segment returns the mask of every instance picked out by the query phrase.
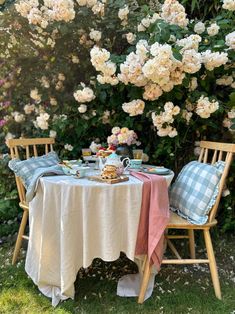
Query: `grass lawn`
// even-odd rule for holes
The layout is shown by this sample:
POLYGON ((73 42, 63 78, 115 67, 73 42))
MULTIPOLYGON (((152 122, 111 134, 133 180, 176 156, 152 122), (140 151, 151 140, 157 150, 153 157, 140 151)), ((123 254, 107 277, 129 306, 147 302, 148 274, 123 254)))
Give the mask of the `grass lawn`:
MULTIPOLYGON (((75 300, 70 300, 63 302, 54 309, 51 305, 50 300, 42 295, 24 271, 24 258, 21 259, 16 266, 11 266, 11 259, 13 246, 8 244, 0 247, 0 314, 32 314, 41 313, 45 314, 54 313, 60 314, 71 313, 119 313, 154 313, 158 314, 163 313, 169 314, 174 313, 197 313, 203 314, 209 313, 228 314, 235 313, 235 252, 234 237, 224 239, 215 241, 216 253, 219 270, 222 289, 223 300, 219 301, 214 294, 207 265, 193 266, 163 266, 161 272, 156 278, 155 283, 155 288, 152 297, 142 305, 138 305, 135 298, 123 298, 116 296, 116 287, 118 279, 121 275, 135 271, 135 266, 124 257, 113 263, 105 263, 97 259, 88 270, 83 269, 79 272, 76 283, 76 293, 75 300)), ((200 254, 204 254, 203 249, 199 249, 200 254)))

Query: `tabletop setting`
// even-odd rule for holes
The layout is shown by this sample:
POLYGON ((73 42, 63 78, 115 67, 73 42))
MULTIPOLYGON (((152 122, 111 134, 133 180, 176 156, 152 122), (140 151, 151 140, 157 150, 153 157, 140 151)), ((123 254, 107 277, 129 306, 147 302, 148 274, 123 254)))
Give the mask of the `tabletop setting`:
MULTIPOLYGON (((89 148, 82 148, 80 159, 59 159, 55 151, 51 151, 46 156, 29 158, 25 162, 14 159, 8 164, 18 177, 23 178, 26 189, 26 200, 29 204, 29 222, 30 234, 25 266, 26 271, 42 293, 52 299, 52 305, 56 306, 61 300, 74 297, 74 284, 77 273, 81 267, 85 268, 90 266, 94 258, 100 258, 106 261, 114 261, 118 259, 120 252, 124 252, 129 259, 136 262, 139 267, 139 275, 125 276, 119 280, 117 291, 118 296, 138 296, 142 282, 144 255, 149 261, 159 271, 164 249, 164 231, 169 218, 169 207, 168 188, 174 176, 173 171, 162 166, 149 165, 143 150, 138 147, 130 150, 130 145, 119 145, 138 143, 134 132, 126 128, 121 129, 116 127, 108 138, 106 146, 92 142, 89 148)), ((153 280, 151 289, 146 293, 145 298, 149 297, 153 288, 153 280)))

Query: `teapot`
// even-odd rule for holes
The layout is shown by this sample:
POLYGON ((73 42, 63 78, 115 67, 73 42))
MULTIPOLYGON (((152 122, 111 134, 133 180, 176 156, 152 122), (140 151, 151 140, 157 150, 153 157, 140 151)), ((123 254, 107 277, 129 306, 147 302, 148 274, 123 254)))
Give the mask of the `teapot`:
POLYGON ((122 160, 121 160, 119 155, 118 155, 114 152, 107 157, 105 162, 100 156, 99 159, 99 170, 100 168, 101 172, 105 165, 112 165, 116 167, 117 169, 117 174, 120 175, 126 170, 130 163, 130 159, 127 157, 122 160), (126 166, 124 166, 125 164, 126 162, 126 166))

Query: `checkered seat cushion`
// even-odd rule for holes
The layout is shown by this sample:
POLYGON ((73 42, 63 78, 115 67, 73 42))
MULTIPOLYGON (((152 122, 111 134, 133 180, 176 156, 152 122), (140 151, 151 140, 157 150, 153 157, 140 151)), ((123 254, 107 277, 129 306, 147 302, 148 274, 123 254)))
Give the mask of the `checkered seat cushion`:
POLYGON ((59 159, 57 154, 55 152, 51 152, 47 154, 39 157, 33 157, 26 160, 21 160, 16 158, 9 161, 9 168, 14 171, 15 175, 21 178, 22 182, 26 189, 26 199, 28 202, 32 200, 36 189, 39 178, 45 175, 64 174, 60 166, 58 166, 59 159))
POLYGON ((186 218, 190 223, 202 225, 206 223, 208 218, 208 214, 215 202, 218 192, 218 187, 219 183, 225 163, 221 161, 212 165, 201 163, 196 161, 192 161, 183 168, 177 178, 170 191, 170 204, 171 210, 176 211, 181 217, 186 218))

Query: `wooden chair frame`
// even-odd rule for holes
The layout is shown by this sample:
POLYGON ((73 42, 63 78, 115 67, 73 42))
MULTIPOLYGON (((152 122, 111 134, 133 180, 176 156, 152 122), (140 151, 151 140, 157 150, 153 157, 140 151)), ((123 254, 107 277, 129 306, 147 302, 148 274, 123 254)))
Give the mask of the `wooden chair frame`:
MULTIPOLYGON (((197 225, 189 223, 188 221, 182 218, 175 213, 171 212, 170 220, 167 226, 167 229, 183 229, 187 231, 187 235, 165 235, 167 244, 176 257, 176 259, 163 259, 162 264, 197 264, 204 263, 209 264, 212 280, 216 297, 220 300, 222 298, 218 273, 215 257, 210 234, 210 228, 218 224, 215 218, 217 213, 218 207, 222 193, 232 160, 235 149, 235 144, 204 141, 200 142, 201 152, 198 161, 204 163, 208 163, 209 150, 213 152, 210 164, 213 164, 217 161, 223 160, 226 163, 219 183, 219 192, 217 196, 216 201, 209 214, 207 223, 203 225, 197 225), (199 230, 203 231, 207 254, 207 259, 196 259, 194 230, 199 230), (183 259, 178 252, 171 240, 174 239, 183 239, 185 238, 189 240, 190 259, 183 259)), ((151 266, 147 257, 145 259, 143 275, 139 296, 138 303, 143 303, 151 272, 151 266)))
MULTIPOLYGON (((24 139, 8 139, 6 143, 10 150, 11 159, 16 158, 20 158, 20 150, 23 150, 27 160, 29 158, 32 156, 37 157, 38 155, 38 147, 43 145, 45 150, 44 150, 46 155, 49 151, 53 151, 53 145, 55 142, 54 138, 32 138, 28 139, 22 138, 24 139), (29 153, 32 151, 32 154, 29 153)), ((28 240, 28 236, 24 235, 25 230, 28 219, 29 209, 28 205, 26 201, 25 190, 23 183, 19 177, 15 176, 17 188, 20 200, 19 205, 22 210, 23 208, 23 214, 15 246, 13 256, 12 262, 13 266, 16 263, 22 243, 23 238, 24 239, 28 240)))

